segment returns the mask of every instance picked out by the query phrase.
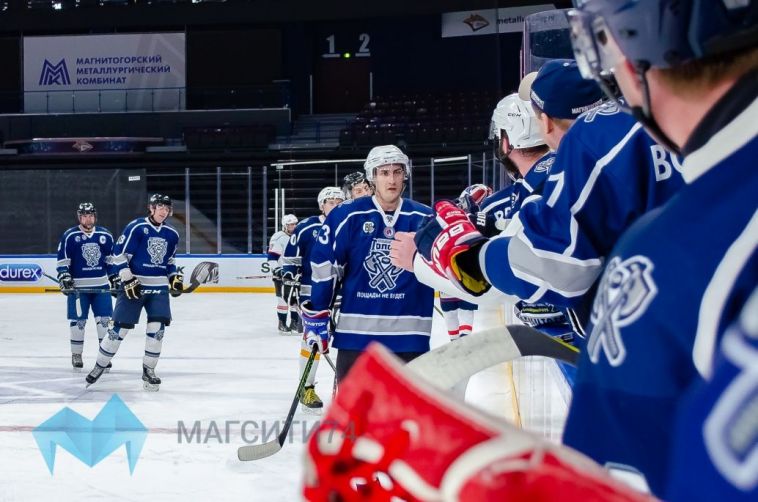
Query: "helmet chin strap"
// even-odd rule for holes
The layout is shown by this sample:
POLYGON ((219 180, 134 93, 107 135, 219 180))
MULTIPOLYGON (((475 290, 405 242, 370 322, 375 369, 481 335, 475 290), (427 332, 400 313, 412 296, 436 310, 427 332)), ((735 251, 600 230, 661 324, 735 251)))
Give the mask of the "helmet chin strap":
POLYGON ((635 65, 637 76, 643 92, 643 102, 641 106, 631 106, 630 110, 635 119, 640 122, 653 139, 670 151, 681 156, 681 148, 675 144, 661 128, 653 116, 651 102, 649 85, 646 74, 650 66, 645 63, 639 63, 635 65))

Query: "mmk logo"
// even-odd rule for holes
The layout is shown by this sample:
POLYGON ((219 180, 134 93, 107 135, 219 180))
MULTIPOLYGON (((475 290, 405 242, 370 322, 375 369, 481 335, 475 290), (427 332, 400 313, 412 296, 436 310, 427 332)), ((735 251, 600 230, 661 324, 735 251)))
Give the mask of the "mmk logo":
POLYGON ((45 58, 38 85, 70 85, 70 79, 66 64, 65 59, 61 59, 58 63, 54 65, 45 58))
POLYGON ((115 393, 92 422, 67 406, 33 430, 33 435, 52 475, 54 469, 56 446, 62 447, 84 463, 92 467, 108 456, 121 446, 125 444, 130 471, 132 475, 147 435, 147 429, 115 393))

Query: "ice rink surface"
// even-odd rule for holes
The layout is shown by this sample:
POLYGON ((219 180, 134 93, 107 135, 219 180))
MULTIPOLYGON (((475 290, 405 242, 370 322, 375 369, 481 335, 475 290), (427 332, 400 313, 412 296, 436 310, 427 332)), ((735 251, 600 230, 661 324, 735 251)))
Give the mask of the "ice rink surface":
MULTIPOLYGON (((172 300, 173 323, 166 330, 160 361, 156 372, 164 381, 157 393, 142 390, 141 370, 145 336, 144 313, 141 324, 128 334, 113 362, 113 370, 86 391, 83 378, 94 364, 98 345, 94 322, 91 317, 86 328, 83 372, 75 373, 70 364, 69 332, 63 294, 0 294, 0 501, 81 500, 180 501, 197 500, 236 501, 299 501, 304 437, 321 417, 298 410, 288 443, 274 456, 245 464, 237 460, 236 450, 245 440, 256 442, 273 439, 286 416, 297 385, 299 337, 279 335, 275 329, 274 294, 190 294, 172 300), (123 445, 92 468, 58 446, 52 476, 31 431, 66 406, 92 420, 116 393, 149 431, 134 471, 131 475, 123 445)), ((466 399, 498 416, 509 417, 513 406, 503 366, 480 373, 470 381, 466 399)), ((324 360, 318 368, 316 390, 327 405, 330 400, 334 374, 324 360)), ((432 346, 449 343, 442 319, 435 313, 432 346)), ((488 327, 499 322, 492 314, 478 316, 474 329, 488 327)))

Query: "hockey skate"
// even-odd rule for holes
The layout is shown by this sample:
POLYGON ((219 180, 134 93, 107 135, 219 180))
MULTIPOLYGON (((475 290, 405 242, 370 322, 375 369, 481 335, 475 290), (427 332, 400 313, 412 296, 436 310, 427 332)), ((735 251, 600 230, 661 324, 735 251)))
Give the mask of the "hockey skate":
POLYGON ((112 363, 110 361, 104 369, 103 372, 105 373, 109 373, 112 367, 112 363))
POLYGON ((312 414, 319 414, 320 416, 324 404, 316 393, 313 385, 309 386, 306 386, 300 396, 299 400, 301 404, 301 408, 304 412, 312 414))
POLYGON ((105 369, 106 368, 99 366, 96 362, 95 366, 85 378, 87 383, 86 388, 87 388, 93 384, 98 381, 98 380, 102 375, 105 369))
POLYGON ((143 388, 148 391, 158 391, 161 383, 161 379, 155 375, 154 369, 143 366, 143 374, 142 378, 143 382, 143 388))
POLYGON ((278 326, 278 331, 280 335, 289 335, 290 331, 285 322, 280 320, 278 326))
POLYGON ((291 322, 289 329, 291 333, 291 334, 296 335, 302 334, 303 328, 302 323, 300 319, 295 320, 294 318, 291 322))
POLYGON ((83 364, 82 355, 80 354, 72 354, 72 356, 71 360, 74 371, 78 372, 83 368, 83 364))

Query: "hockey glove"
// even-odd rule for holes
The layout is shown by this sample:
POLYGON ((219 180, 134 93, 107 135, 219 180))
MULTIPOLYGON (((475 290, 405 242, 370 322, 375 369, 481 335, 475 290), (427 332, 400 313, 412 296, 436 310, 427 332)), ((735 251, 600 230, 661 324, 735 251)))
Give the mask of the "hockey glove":
POLYGON ((479 266, 478 255, 480 248, 487 240, 470 221, 466 213, 449 201, 440 201, 435 204, 436 217, 420 229, 416 234, 414 240, 419 251, 429 265, 440 275, 447 278, 458 288, 474 296, 480 296, 490 289, 491 285, 487 282, 479 266))
POLYGON ((329 328, 330 314, 329 310, 325 310, 317 311, 313 310, 310 301, 306 301, 301 307, 301 315, 303 326, 304 340, 309 347, 316 345, 321 353, 325 354, 329 352, 329 328))
POLYGON ((110 284, 111 294, 114 298, 118 296, 118 291, 122 288, 122 284, 121 280, 119 276, 114 274, 108 277, 108 279, 110 284))
POLYGON ((74 287, 74 283, 72 277, 68 271, 58 272, 58 281, 61 291, 64 295, 68 295, 74 287))
POLYGON ((653 497, 639 493, 609 475, 602 467, 583 455, 563 446, 557 445, 499 419, 482 413, 470 405, 450 399, 448 393, 437 389, 405 366, 384 347, 374 342, 356 362, 343 382, 325 417, 313 431, 308 440, 303 484, 304 498, 310 501, 337 500, 403 500, 413 502, 424 500, 462 501, 467 500, 508 502, 523 501, 540 502, 558 500, 565 502, 653 502, 653 497))
POLYGON ((141 288, 141 283, 136 277, 132 276, 132 277, 124 281, 123 282, 123 287, 124 293, 127 299, 135 300, 139 299, 142 295, 141 288))
POLYGON ((467 213, 470 214, 478 213, 479 207, 486 197, 492 194, 492 189, 483 184, 475 184, 466 188, 461 194, 459 198, 455 200, 455 205, 467 213))
POLYGON ((183 293, 184 289, 183 279, 183 275, 179 274, 175 274, 169 278, 170 290, 170 295, 173 297, 179 297, 183 293))

